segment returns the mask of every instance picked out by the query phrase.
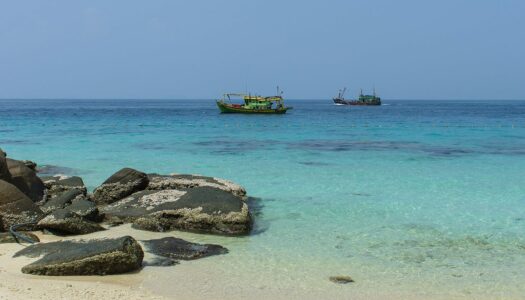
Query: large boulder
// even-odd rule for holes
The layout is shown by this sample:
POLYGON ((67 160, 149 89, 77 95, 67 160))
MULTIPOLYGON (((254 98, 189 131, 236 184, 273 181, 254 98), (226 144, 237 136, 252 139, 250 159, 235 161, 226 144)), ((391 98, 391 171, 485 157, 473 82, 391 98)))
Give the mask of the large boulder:
POLYGON ((10 173, 9 170, 6 159, 6 155, 0 147, 0 180, 4 180, 5 181, 10 182, 12 178, 10 173))
POLYGON ((73 190, 80 190, 85 196, 87 193, 87 189, 81 177, 75 176, 67 176, 57 175, 55 176, 49 176, 41 177, 45 185, 46 189, 47 199, 52 199, 60 195, 65 192, 73 190))
POLYGON ((65 276, 70 275, 101 275, 125 273, 141 268, 144 253, 136 240, 129 236, 126 236, 114 239, 93 240, 85 241, 63 241, 48 243, 42 243, 29 246, 16 253, 14 257, 22 256, 37 257, 44 255, 42 258, 22 268, 23 273, 39 275, 65 276))
POLYGON ((8 230, 11 225, 23 223, 37 222, 39 220, 43 217, 43 213, 33 202, 30 198, 29 198, 16 187, 6 181, 0 180, 0 219, 2 220, 0 223, 1 227, 0 230, 8 230))
POLYGON ((51 199, 41 206, 42 211, 45 213, 49 213, 55 210, 63 208, 72 203, 73 199, 81 199, 85 198, 85 196, 82 191, 83 190, 77 189, 73 189, 63 192, 59 195, 51 199))
POLYGON ((227 249, 219 245, 211 244, 202 244, 192 243, 179 238, 169 237, 164 237, 166 238, 142 241, 146 251, 153 254, 164 257, 177 260, 192 260, 210 256, 229 253, 227 249))
POLYGON ((73 212, 67 209, 59 209, 54 211, 50 214, 43 218, 38 222, 37 226, 42 229, 46 229, 56 234, 61 235, 82 234, 86 234, 98 231, 106 230, 103 227, 96 223, 85 219, 73 212))
POLYGON ((147 189, 152 190, 159 190, 189 188, 207 186, 223 190, 231 193, 242 198, 246 196, 246 191, 242 186, 227 180, 219 178, 196 175, 178 174, 164 175, 152 174, 148 174, 149 182, 147 189))
POLYGON ((129 168, 123 168, 104 181, 102 185, 95 189, 93 193, 93 199, 98 204, 109 204, 128 196, 138 191, 144 190, 148 185, 149 182, 148 177, 145 173, 129 168))
POLYGON ((149 190, 139 192, 101 209, 109 220, 119 219, 125 222, 133 222, 134 226, 139 229, 154 231, 166 231, 176 229, 189 231, 232 235, 247 234, 251 230, 252 222, 248 207, 241 197, 217 188, 204 186, 185 189, 149 190))
POLYGON ((28 196, 34 202, 38 202, 43 200, 45 188, 44 184, 41 179, 37 176, 35 171, 27 166, 24 162, 7 158, 6 160, 8 168, 12 178, 10 182, 15 185, 18 189, 28 196))

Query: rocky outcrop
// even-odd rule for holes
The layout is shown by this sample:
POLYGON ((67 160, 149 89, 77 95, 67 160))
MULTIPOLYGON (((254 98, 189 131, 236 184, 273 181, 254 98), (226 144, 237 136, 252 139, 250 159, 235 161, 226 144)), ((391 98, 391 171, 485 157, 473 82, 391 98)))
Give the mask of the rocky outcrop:
POLYGON ((94 201, 98 204, 109 204, 128 196, 138 191, 144 190, 148 185, 149 182, 148 177, 145 173, 129 168, 123 168, 104 181, 102 185, 95 189, 93 196, 94 201))
POLYGON ((160 256, 176 260, 192 260, 210 256, 229 253, 227 249, 219 245, 209 244, 202 244, 192 243, 179 238, 169 237, 165 237, 165 238, 141 241, 145 248, 146 252, 160 256))
POLYGON ((138 192, 113 204, 107 206, 102 209, 107 218, 117 218, 126 222, 133 222, 134 226, 139 229, 155 231, 166 231, 175 229, 199 232, 232 235, 247 234, 251 230, 252 222, 248 207, 242 198, 231 193, 215 187, 204 186, 184 189, 150 190, 138 192))
POLYGON ((246 190, 241 186, 230 181, 218 178, 197 175, 177 174, 168 175, 148 174, 149 182, 147 189, 152 190, 179 189, 184 189, 196 187, 211 187, 223 190, 231 193, 242 198, 246 196, 246 190))
POLYGON ((22 272, 27 274, 60 276, 71 275, 101 275, 125 273, 141 268, 144 253, 136 240, 129 236, 125 236, 120 238, 112 239, 81 241, 64 241, 31 245, 16 253, 14 257, 22 256, 37 257, 44 255, 42 258, 22 268, 22 272))
MULTIPOLYGON (((26 242, 21 240, 14 236, 10 233, 4 232, 0 232, 0 244, 5 243, 17 243, 26 242)), ((39 238, 35 235, 31 233, 27 232, 19 232, 18 234, 22 235, 29 239, 34 241, 35 242, 40 242, 39 238)))
POLYGON ((9 182, 10 182, 14 185, 21 191, 29 197, 34 202, 38 202, 43 200, 45 187, 41 179, 37 176, 35 171, 27 166, 24 162, 7 158, 6 160, 8 168, 12 178, 9 182))
POLYGON ((81 199, 85 198, 83 192, 79 189, 73 189, 66 191, 46 202, 41 208, 44 213, 49 213, 55 210, 63 208, 72 203, 73 199, 81 199))
POLYGON ((54 211, 47 216, 43 218, 38 222, 37 226, 42 229, 46 229, 54 233, 59 235, 63 235, 86 234, 98 231, 105 230, 103 227, 96 223, 85 219, 73 212, 68 209, 59 209, 54 211))
POLYGON ((9 169, 7 165, 6 156, 5 152, 0 148, 0 180, 4 180, 5 181, 10 182, 12 178, 11 179, 11 174, 9 173, 9 169))
POLYGON ((64 176, 58 175, 56 176, 46 176, 41 178, 43 181, 47 190, 46 192, 47 196, 47 200, 52 199, 60 195, 65 192, 73 190, 80 190, 85 196, 87 193, 87 189, 81 177, 75 176, 64 176))
POLYGON ((0 216, 2 228, 0 230, 8 230, 10 226, 16 224, 34 222, 40 220, 43 216, 42 211, 34 204, 32 200, 14 186, 6 181, 0 180, 0 216))
POLYGON ((72 212, 86 220, 97 222, 102 222, 103 216, 99 211, 95 203, 92 202, 85 199, 80 198, 78 199, 74 199, 71 203, 71 205, 67 206, 67 210, 72 212))

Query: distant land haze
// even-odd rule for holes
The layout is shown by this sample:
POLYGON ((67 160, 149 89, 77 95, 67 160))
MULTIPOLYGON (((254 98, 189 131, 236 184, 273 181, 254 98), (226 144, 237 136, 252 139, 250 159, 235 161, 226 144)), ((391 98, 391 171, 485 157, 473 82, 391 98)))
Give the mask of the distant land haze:
POLYGON ((525 99, 525 41, 523 37, 525 2, 517 0, 489 1, 417 1, 413 0, 339 1, 229 1, 99 1, 29 1, 2 1, 0 15, 0 98, 151 99, 216 99, 226 92, 249 91, 260 94, 273 95, 277 84, 283 88, 285 97, 291 99, 331 99, 341 87, 348 87, 347 98, 355 97, 361 88, 370 94, 375 85, 378 94, 384 99, 525 99))

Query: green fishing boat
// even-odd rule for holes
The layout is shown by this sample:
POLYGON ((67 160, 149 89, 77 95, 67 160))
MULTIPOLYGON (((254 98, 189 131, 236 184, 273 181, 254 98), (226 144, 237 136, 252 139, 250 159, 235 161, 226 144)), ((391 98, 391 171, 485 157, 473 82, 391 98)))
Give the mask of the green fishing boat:
POLYGON ((281 95, 283 93, 278 90, 278 95, 265 97, 261 96, 248 94, 230 93, 224 94, 223 98, 216 101, 217 105, 222 113, 234 113, 257 114, 284 114, 288 110, 292 108, 284 106, 284 101, 281 95), (244 103, 240 104, 231 103, 232 98, 239 98, 243 99, 244 103))

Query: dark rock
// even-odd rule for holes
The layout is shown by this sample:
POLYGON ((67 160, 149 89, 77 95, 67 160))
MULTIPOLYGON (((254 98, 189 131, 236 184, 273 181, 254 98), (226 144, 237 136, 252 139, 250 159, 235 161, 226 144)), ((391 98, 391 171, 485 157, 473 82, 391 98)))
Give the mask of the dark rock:
POLYGON ((125 168, 120 170, 104 181, 102 185, 95 189, 93 196, 94 201, 98 204, 109 204, 119 200, 132 194, 135 192, 143 190, 148 186, 149 181, 146 174, 130 168, 125 168))
POLYGON ((29 168, 36 172, 37 166, 38 165, 34 162, 29 160, 22 160, 21 162, 29 168))
POLYGON ((4 180, 5 181, 10 182, 12 178, 8 168, 6 160, 6 155, 0 147, 0 180, 4 180))
POLYGON ((103 227, 98 224, 88 220, 83 219, 83 218, 71 211, 67 209, 59 209, 54 211, 50 214, 42 219, 38 222, 37 226, 42 229, 46 229, 56 234, 62 235, 77 234, 86 234, 98 231, 105 230, 103 227))
POLYGON ((43 217, 42 211, 34 204, 32 200, 14 186, 6 181, 0 180, 0 216, 2 220, 1 224, 3 228, 0 228, 0 230, 8 230, 11 225, 23 223, 35 222, 39 220, 43 217))
POLYGON ((71 203, 66 209, 76 214, 84 219, 96 222, 102 221, 103 217, 99 212, 99 210, 94 202, 89 201, 84 199, 78 198, 79 199, 74 199, 71 203))
POLYGON ((44 195, 45 187, 41 179, 37 176, 35 171, 27 167, 24 162, 11 159, 6 159, 8 168, 12 178, 10 182, 15 185, 18 189, 28 196, 34 202, 38 202, 43 200, 44 195))
POLYGON ((85 197, 83 193, 80 189, 73 189, 66 191, 48 201, 43 205, 42 204, 41 208, 44 213, 49 213, 55 210, 63 208, 72 203, 72 201, 78 197, 80 198, 84 198, 85 197))
POLYGON ((248 207, 242 198, 220 189, 209 187, 197 187, 186 189, 175 189, 155 191, 149 190, 136 193, 111 205, 106 206, 102 210, 108 218, 119 218, 126 222, 133 222, 134 226, 139 229, 155 231, 165 231, 175 229, 191 231, 231 235, 246 234, 251 230, 252 222, 248 207))
POLYGON ((227 249, 219 245, 209 244, 202 244, 192 243, 178 238, 170 237, 164 237, 166 238, 142 241, 146 251, 153 254, 164 257, 177 260, 192 260, 214 255, 224 254, 229 253, 227 249))
POLYGON ((330 279, 329 280, 335 283, 341 284, 345 284, 354 282, 354 280, 349 276, 332 276, 328 278, 330 279))
POLYGON ((41 177, 47 189, 47 200, 52 199, 65 192, 72 190, 80 190, 85 196, 87 193, 87 189, 81 177, 75 176, 70 177, 66 176, 44 176, 46 177, 41 177))
POLYGON ((219 178, 209 177, 197 175, 177 174, 168 175, 148 174, 149 182, 147 189, 152 190, 179 189, 184 189, 196 187, 201 187, 205 186, 217 188, 231 193, 242 198, 246 195, 246 190, 241 186, 230 181, 219 178))
MULTIPOLYGON (((4 233, 0 233, 0 244, 5 243, 19 243, 24 242, 26 241, 20 240, 11 234, 12 233, 5 232, 4 233)), ((19 234, 24 236, 29 239, 33 240, 35 242, 40 242, 39 238, 35 235, 31 233, 27 232, 18 232, 19 234)))
POLYGON ((81 241, 63 241, 48 243, 42 243, 29 246, 18 252, 13 257, 21 256, 38 257, 44 254, 42 258, 22 268, 23 273, 39 275, 65 276, 70 275, 101 275, 125 273, 139 269, 141 267, 144 254, 141 247, 136 240, 129 236, 125 236, 120 238, 112 239, 81 241))

